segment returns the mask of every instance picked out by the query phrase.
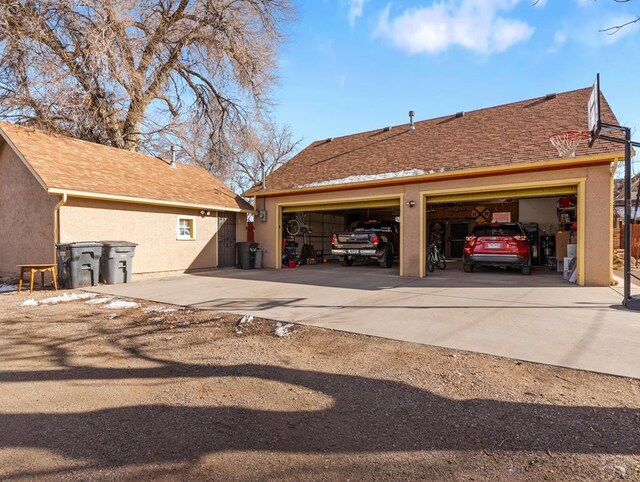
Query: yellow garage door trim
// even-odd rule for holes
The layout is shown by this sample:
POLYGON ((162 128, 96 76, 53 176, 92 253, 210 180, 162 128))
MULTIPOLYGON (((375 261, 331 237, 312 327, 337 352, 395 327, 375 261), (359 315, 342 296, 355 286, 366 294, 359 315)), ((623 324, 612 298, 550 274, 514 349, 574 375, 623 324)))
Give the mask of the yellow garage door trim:
POLYGON ((426 201, 431 204, 436 203, 486 200, 501 198, 523 198, 577 194, 577 186, 555 186, 534 188, 514 189, 495 191, 465 193, 449 194, 430 196, 426 195, 426 201))
POLYGON ((308 212, 331 211, 351 209, 385 208, 390 207, 400 207, 400 200, 396 198, 394 199, 389 199, 351 202, 327 203, 303 205, 285 206, 282 207, 282 213, 301 212, 308 212))

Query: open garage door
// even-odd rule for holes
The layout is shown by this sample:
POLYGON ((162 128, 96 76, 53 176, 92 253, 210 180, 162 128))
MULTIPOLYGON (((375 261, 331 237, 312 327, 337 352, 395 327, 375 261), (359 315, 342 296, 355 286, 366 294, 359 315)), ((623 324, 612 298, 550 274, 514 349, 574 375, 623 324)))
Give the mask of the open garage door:
MULTIPOLYGON (((278 239, 282 247, 280 254, 282 260, 281 267, 319 264, 339 266, 339 258, 331 253, 331 241, 334 234, 350 232, 365 223, 374 222, 395 224, 397 228, 395 239, 392 268, 401 274, 401 247, 402 227, 401 223, 402 207, 400 196, 387 198, 344 200, 302 203, 279 206, 279 214, 278 239)), ((363 269, 368 265, 374 267, 378 264, 372 259, 357 260, 354 269, 363 269)))
MULTIPOLYGON (((427 267, 427 251, 435 245, 448 261, 447 269, 463 272, 463 268, 467 271, 490 273, 494 276, 516 268, 523 273, 532 272, 534 276, 570 277, 573 271, 575 283, 583 284, 584 248, 584 223, 579 222, 580 216, 584 216, 579 184, 491 189, 474 192, 458 192, 424 193, 425 217, 422 252, 424 256, 421 274, 429 275, 427 267), (519 253, 509 256, 506 252, 515 242, 510 237, 506 238, 507 244, 501 245, 500 232, 495 226, 509 224, 521 224, 522 236, 517 233, 514 239, 525 238, 529 248, 528 255, 522 255, 526 252, 523 247, 519 253), (474 262, 470 249, 487 250, 475 258, 482 262, 474 262), (491 237, 486 244, 478 245, 478 238, 491 237), (494 225, 493 231, 481 230, 481 225, 494 225), (530 271, 523 260, 528 258, 531 267, 530 271)), ((526 280, 515 276, 508 281, 516 285, 526 280)))

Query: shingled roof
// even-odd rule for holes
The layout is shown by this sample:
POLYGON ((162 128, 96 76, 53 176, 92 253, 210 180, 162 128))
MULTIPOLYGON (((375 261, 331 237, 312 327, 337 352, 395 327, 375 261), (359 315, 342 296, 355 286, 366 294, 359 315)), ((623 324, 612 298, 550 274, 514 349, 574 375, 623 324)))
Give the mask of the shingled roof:
POLYGON ((131 199, 179 203, 188 206, 206 206, 212 209, 239 211, 252 211, 253 207, 218 179, 200 167, 179 163, 174 169, 168 162, 155 157, 49 133, 9 123, 0 122, 0 130, 40 179, 46 189, 72 191, 111 196, 120 196, 131 199))
MULTIPOLYGON (((549 141, 549 136, 556 132, 567 130, 587 130, 587 105, 591 87, 578 90, 467 112, 462 116, 453 115, 415 122, 415 131, 410 131, 407 124, 314 142, 266 178, 266 189, 257 186, 249 190, 245 195, 258 195, 276 191, 297 190, 301 191, 319 187, 355 185, 359 182, 423 176, 427 174, 460 171, 481 167, 504 166, 558 159, 558 154, 549 141)), ((591 149, 584 143, 576 152, 577 157, 621 152, 618 145, 599 140, 591 149)), ((604 122, 617 123, 611 108, 603 97, 602 102, 602 117, 604 122)))

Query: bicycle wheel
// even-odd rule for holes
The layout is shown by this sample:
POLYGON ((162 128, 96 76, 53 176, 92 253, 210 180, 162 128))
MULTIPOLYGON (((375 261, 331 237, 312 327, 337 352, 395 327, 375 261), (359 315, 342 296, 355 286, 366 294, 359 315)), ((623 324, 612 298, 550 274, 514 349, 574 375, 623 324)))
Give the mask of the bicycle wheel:
POLYGON ((295 236, 299 234, 301 229, 301 225, 299 221, 296 219, 291 219, 287 222, 286 227, 286 232, 291 236, 295 236))
POLYGON ((442 270, 446 269, 446 261, 444 257, 439 255, 436 265, 438 269, 442 270))
POLYGON ((427 257, 427 269, 429 272, 433 272, 435 268, 433 257, 431 254, 428 254, 427 257))

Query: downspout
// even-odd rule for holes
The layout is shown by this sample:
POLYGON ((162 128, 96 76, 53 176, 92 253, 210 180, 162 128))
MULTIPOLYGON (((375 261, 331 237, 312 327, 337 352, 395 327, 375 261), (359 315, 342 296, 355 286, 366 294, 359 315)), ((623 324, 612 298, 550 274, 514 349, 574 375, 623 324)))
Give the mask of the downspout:
POLYGON ((55 205, 54 210, 54 255, 53 259, 56 260, 57 252, 56 248, 56 244, 61 241, 60 236, 60 211, 61 207, 67 203, 68 197, 67 193, 63 193, 60 201, 55 205))

